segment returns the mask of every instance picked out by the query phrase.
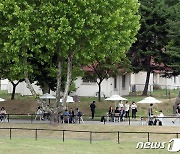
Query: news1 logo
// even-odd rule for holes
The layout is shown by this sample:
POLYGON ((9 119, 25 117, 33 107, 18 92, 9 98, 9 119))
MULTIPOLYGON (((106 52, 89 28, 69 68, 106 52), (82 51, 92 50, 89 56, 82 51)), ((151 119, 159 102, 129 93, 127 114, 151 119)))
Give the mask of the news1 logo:
POLYGON ((165 148, 167 144, 167 150, 170 152, 179 152, 180 150, 180 139, 176 138, 174 138, 170 140, 168 144, 165 142, 138 142, 136 146, 136 149, 165 149, 165 148))

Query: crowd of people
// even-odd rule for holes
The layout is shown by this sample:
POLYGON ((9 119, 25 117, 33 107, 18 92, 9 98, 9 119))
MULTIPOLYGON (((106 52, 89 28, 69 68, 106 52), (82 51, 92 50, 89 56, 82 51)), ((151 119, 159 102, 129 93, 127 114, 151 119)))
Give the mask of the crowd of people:
POLYGON ((118 106, 117 106, 114 110, 112 106, 109 107, 108 116, 108 117, 112 118, 109 120, 114 121, 117 119, 121 121, 125 120, 124 119, 124 118, 128 118, 130 115, 130 109, 131 111, 133 120, 134 119, 136 119, 137 107, 136 103, 133 101, 131 105, 130 105, 128 101, 127 100, 125 104, 124 105, 122 101, 120 101, 118 106))

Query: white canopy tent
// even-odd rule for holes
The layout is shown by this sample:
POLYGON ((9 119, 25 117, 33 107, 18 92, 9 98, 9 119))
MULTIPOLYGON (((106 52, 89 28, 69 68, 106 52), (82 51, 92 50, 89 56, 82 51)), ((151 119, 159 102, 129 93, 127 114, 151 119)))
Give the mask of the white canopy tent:
POLYGON ((158 103, 162 103, 162 101, 160 101, 153 97, 147 97, 142 100, 136 103, 141 104, 152 104, 150 103, 154 104, 158 103))
POLYGON ((40 99, 55 99, 56 97, 48 93, 44 94, 41 96, 40 95, 40 99))
POLYGON ((116 107, 116 101, 123 101, 128 99, 121 97, 120 95, 114 94, 116 95, 112 95, 111 97, 104 99, 110 101, 115 101, 115 109, 116 107))

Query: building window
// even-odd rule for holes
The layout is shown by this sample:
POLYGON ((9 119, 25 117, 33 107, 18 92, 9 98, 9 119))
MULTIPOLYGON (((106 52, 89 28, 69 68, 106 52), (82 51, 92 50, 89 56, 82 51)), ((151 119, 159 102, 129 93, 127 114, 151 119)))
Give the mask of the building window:
POLYGON ((82 78, 83 82, 84 83, 96 83, 97 79, 88 77, 84 77, 82 78))
POLYGON ((114 79, 114 89, 117 89, 117 76, 115 76, 114 79))
POLYGON ((126 80, 126 76, 124 74, 122 77, 122 88, 125 88, 126 80))

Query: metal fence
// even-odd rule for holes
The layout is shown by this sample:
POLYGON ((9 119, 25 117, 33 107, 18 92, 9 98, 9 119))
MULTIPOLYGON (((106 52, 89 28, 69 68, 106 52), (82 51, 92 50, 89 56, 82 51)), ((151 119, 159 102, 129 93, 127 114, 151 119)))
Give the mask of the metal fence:
POLYGON ((0 130, 8 130, 9 132, 9 139, 11 140, 13 137, 13 131, 16 130, 35 131, 34 132, 34 137, 36 141, 38 138, 38 132, 41 131, 57 132, 61 132, 62 134, 62 141, 65 142, 66 138, 66 132, 80 133, 84 133, 89 134, 89 139, 90 145, 93 141, 93 134, 110 134, 108 133, 116 134, 117 136, 117 143, 120 144, 121 137, 119 136, 122 134, 145 134, 147 137, 146 136, 147 142, 150 142, 151 135, 154 134, 159 135, 161 134, 166 135, 164 134, 170 135, 174 135, 174 137, 179 138, 179 136, 180 132, 171 132, 173 133, 165 132, 133 132, 117 131, 102 132, 100 131, 90 131, 74 130, 65 130, 49 129, 39 129, 35 128, 37 129, 27 128, 0 128, 0 130))

